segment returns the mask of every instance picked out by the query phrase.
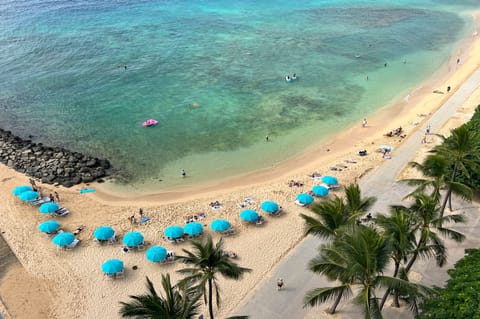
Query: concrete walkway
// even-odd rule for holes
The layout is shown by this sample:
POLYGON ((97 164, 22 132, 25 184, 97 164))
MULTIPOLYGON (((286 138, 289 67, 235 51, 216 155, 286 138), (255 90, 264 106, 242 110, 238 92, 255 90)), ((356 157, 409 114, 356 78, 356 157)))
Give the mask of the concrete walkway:
MULTIPOLYGON (((248 315, 251 319, 312 318, 324 318, 322 310, 328 307, 331 303, 327 303, 317 308, 303 308, 303 298, 308 290, 332 285, 324 277, 315 275, 307 270, 307 262, 315 256, 318 247, 323 241, 309 235, 302 241, 272 270, 272 275, 259 283, 257 287, 233 313, 239 315, 248 315), (276 290, 276 278, 284 278, 285 288, 281 291, 276 290)), ((359 183, 364 196, 374 196, 378 199, 371 212, 388 212, 389 205, 401 203, 401 199, 410 191, 406 185, 396 183, 396 177, 405 165, 415 156, 427 125, 431 125, 431 132, 438 130, 456 111, 479 85, 480 81, 480 68, 465 81, 465 82, 418 131, 410 135, 401 147, 395 151, 392 158, 362 178, 359 183)), ((462 244, 454 253, 458 260, 463 255, 463 248, 480 244, 480 238, 473 235, 479 221, 478 214, 470 214, 473 219, 462 229, 458 229, 470 236, 466 244, 462 244)), ((342 313, 342 318, 358 318, 358 310, 343 301, 339 309, 342 313)), ((424 283, 439 282, 439 274, 432 272, 424 276, 424 283)), ((405 317, 403 311, 396 310, 389 314, 388 318, 408 318, 412 316, 405 317)), ((473 211, 478 210, 472 206, 473 211)), ((445 276, 444 271, 440 272, 445 276)))

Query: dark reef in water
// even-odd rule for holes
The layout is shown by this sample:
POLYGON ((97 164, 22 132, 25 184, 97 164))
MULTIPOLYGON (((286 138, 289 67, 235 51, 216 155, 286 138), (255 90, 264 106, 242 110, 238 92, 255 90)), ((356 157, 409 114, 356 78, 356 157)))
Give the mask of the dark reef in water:
POLYGON ((41 143, 34 143, 30 140, 25 140, 12 134, 11 132, 0 129, 0 162, 14 169, 19 172, 40 180, 42 183, 53 184, 57 184, 68 187, 81 183, 88 183, 102 178, 108 175, 111 165, 109 161, 105 159, 100 159, 59 147, 51 147, 45 146, 41 143))

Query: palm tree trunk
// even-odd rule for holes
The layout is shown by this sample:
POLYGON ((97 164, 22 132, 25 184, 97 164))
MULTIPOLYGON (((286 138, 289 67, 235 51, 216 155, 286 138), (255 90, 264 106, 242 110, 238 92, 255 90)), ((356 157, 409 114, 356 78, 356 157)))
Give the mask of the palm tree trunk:
POLYGON ((334 303, 331 307, 328 312, 330 314, 334 314, 336 311, 336 309, 338 305, 341 300, 342 296, 342 294, 339 294, 339 295, 336 299, 334 303))
POLYGON ((208 282, 208 299, 209 305, 208 303, 209 309, 210 319, 214 319, 213 310, 213 294, 212 279, 209 279, 208 282))
MULTIPOLYGON (((382 310, 385 303, 391 290, 389 287, 382 298, 380 305, 380 310, 382 310)), ((395 267, 393 275, 393 277, 397 277, 400 265, 401 264, 397 261, 395 261, 395 267)), ((396 304, 395 305, 398 309, 399 305, 396 304)), ((396 298, 396 302, 398 303, 398 298, 396 298)), ((398 297, 397 294, 396 297, 398 297)), ((395 303, 395 301, 393 302, 395 303)))
MULTIPOLYGON (((452 190, 450 186, 449 187, 447 193, 445 196, 440 212, 440 215, 441 219, 444 215, 444 212, 448 201, 449 203, 449 207, 450 211, 452 211, 451 198, 452 190)), ((449 181, 453 182, 455 179, 455 177, 457 169, 457 164, 455 163, 453 170, 451 180, 449 181)), ((442 225, 443 224, 439 225, 442 226, 442 225)))

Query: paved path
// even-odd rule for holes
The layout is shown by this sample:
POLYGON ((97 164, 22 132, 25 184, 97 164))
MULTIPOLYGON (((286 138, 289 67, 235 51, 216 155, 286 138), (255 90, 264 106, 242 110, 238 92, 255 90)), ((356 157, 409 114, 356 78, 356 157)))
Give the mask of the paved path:
MULTIPOLYGON (((309 235, 295 247, 273 270, 271 277, 265 278, 257 287, 233 313, 240 315, 248 315, 251 319, 312 318, 319 318, 322 309, 326 309, 327 305, 323 305, 319 308, 302 308, 305 293, 311 289, 331 285, 323 277, 314 275, 306 269, 307 262, 316 254, 317 247, 321 244, 321 240, 309 235), (285 282, 285 289, 279 292, 276 291, 276 278, 283 278, 285 282)), ((395 151, 392 158, 362 178, 359 183, 364 195, 369 196, 376 196, 378 199, 371 212, 387 212, 389 205, 401 202, 402 198, 408 193, 408 187, 395 181, 396 177, 403 167, 415 156, 427 125, 431 124, 431 132, 435 132, 447 121, 478 86, 480 82, 480 68, 467 79, 467 80, 441 107, 438 111, 433 114, 426 124, 410 136, 399 149, 395 151)), ((342 312, 342 318, 358 318, 358 312, 347 308, 342 312)), ((469 223, 469 234, 479 221, 477 217, 473 223, 469 223)), ((391 314, 389 318, 401 318, 401 313, 397 315, 391 314)), ((480 241, 476 236, 472 241, 476 243, 480 241)), ((463 248, 458 250, 463 256, 463 248)))

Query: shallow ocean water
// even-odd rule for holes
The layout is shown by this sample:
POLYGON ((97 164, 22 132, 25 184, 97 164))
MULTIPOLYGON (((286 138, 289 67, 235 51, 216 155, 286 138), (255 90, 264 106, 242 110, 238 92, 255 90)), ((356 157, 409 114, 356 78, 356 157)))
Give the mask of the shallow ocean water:
POLYGON ((415 88, 450 58, 458 40, 469 32, 468 10, 474 9, 477 1, 456 1, 453 6, 446 1, 241 1, 113 1, 69 1, 11 0, 0 3, 0 126, 24 137, 32 134, 34 141, 61 146, 109 159, 136 187, 152 189, 171 188, 184 183, 179 170, 186 169, 191 184, 262 169, 291 157, 415 88), (144 128, 140 122, 153 117, 160 122, 156 127, 144 128), (285 75, 298 73, 298 80, 286 84, 285 75), (264 143, 267 134, 271 142, 264 143))

